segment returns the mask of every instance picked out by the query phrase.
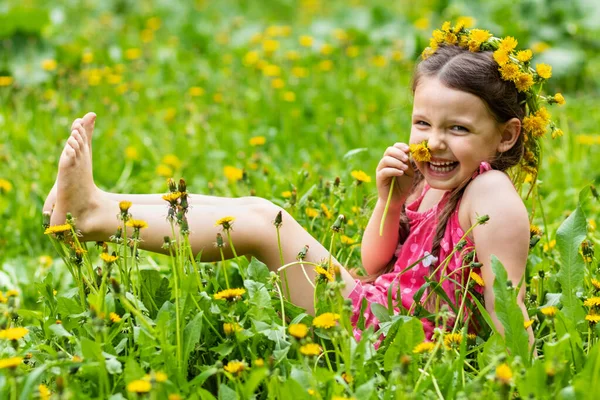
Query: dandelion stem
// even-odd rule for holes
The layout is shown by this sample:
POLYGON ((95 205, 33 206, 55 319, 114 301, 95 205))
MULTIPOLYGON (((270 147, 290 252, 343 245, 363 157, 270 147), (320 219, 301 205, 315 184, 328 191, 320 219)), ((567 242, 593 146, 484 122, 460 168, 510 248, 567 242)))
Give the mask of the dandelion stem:
POLYGON ((227 289, 230 289, 230 285, 228 279, 228 274, 226 266, 226 262, 222 248, 219 248, 223 266, 223 270, 226 284, 227 289))
POLYGON ((284 300, 283 299, 282 291, 277 282, 275 282, 275 287, 277 291, 280 301, 281 310, 282 318, 282 324, 283 330, 285 333, 286 328, 284 300))
MULTIPOLYGON (((280 230, 280 226, 276 225, 277 238, 279 255, 280 259, 280 264, 284 266, 284 260, 282 248, 281 243, 280 230)), ((283 275, 286 291, 286 296, 289 300, 291 298, 290 294, 289 283, 287 277, 287 273, 284 269, 283 274, 283 275)))
POLYGON ((395 178, 393 178, 391 183, 390 186, 388 197, 386 203, 381 219, 380 228, 379 232, 380 236, 383 236, 383 232, 387 215, 391 201, 395 184, 395 178))

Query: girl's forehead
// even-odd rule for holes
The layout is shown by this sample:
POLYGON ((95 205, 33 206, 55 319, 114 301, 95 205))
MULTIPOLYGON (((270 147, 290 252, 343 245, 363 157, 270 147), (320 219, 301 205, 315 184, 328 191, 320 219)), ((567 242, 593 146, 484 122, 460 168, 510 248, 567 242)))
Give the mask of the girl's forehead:
POLYGON ((489 117, 489 113, 484 102, 480 98, 473 94, 463 91, 447 87, 438 78, 423 78, 419 82, 415 90, 413 106, 413 114, 425 115, 434 113, 436 115, 450 115, 455 116, 462 115, 466 118, 477 119, 484 116, 489 117))

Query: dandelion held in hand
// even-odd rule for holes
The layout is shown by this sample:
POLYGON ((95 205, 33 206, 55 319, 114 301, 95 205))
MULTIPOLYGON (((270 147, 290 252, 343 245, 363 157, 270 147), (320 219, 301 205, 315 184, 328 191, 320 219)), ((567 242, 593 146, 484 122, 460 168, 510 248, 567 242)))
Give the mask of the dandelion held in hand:
POLYGON ((409 148, 412 156, 415 161, 420 162, 429 162, 431 159, 431 154, 428 145, 427 140, 417 144, 410 144, 409 148))
MULTIPOLYGON (((422 142, 417 144, 411 144, 409 147, 412 156, 415 161, 420 162, 429 162, 431 158, 431 154, 426 140, 422 142)), ((383 236, 383 231, 385 224, 385 222, 391 201, 395 184, 395 178, 393 178, 391 182, 388 196, 382 217, 380 225, 380 236, 383 236)))

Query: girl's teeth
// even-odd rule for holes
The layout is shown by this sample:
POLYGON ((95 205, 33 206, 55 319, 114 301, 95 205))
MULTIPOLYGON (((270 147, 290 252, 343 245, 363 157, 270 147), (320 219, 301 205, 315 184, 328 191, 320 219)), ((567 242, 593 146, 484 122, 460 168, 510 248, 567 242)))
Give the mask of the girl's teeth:
POLYGON ((433 171, 438 172, 449 172, 455 168, 455 163, 453 162, 436 163, 436 164, 430 162, 430 166, 433 171))

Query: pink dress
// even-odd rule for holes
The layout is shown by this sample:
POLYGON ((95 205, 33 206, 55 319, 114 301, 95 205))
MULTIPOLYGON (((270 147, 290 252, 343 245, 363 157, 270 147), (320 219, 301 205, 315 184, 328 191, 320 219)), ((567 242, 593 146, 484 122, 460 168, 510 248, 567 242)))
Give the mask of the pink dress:
MULTIPOLYGON (((445 193, 440 202, 430 209, 423 212, 417 211, 429 187, 426 183, 423 191, 419 198, 406 206, 406 212, 410 225, 410 231, 404 243, 399 246, 396 252, 397 258, 393 271, 380 276, 372 283, 366 283, 356 280, 357 284, 348 297, 353 303, 353 316, 351 320, 354 327, 355 337, 359 340, 362 332, 357 326, 360 316, 363 299, 367 299, 367 305, 362 312, 365 320, 365 328, 374 325, 376 329, 379 322, 373 313, 370 306, 373 302, 388 307, 388 289, 392 286, 391 293, 395 310, 398 311, 398 293, 400 293, 402 307, 409 310, 413 304, 413 296, 425 282, 424 277, 430 275, 430 264, 436 261, 430 253, 435 232, 438 216, 447 200, 450 192, 445 193), (421 260, 417 265, 401 274, 402 270, 418 261, 421 260)), ((463 265, 463 256, 468 252, 474 249, 474 244, 469 238, 465 236, 466 246, 461 250, 454 253, 446 268, 442 271, 440 276, 447 276, 452 279, 445 279, 441 286, 450 299, 458 309, 461 300, 460 296, 465 290, 451 280, 466 284, 470 272, 469 268, 460 269, 463 265)), ((464 235, 458 219, 460 200, 448 221, 444 236, 440 244, 439 261, 443 261, 452 251, 464 235)), ((422 319, 425 334, 428 339, 432 337, 434 327, 433 323, 427 319, 422 319)), ((474 173, 473 178, 478 175, 491 169, 488 163, 482 162, 478 171, 474 173)), ((475 290, 482 294, 483 288, 476 285, 475 290)))

